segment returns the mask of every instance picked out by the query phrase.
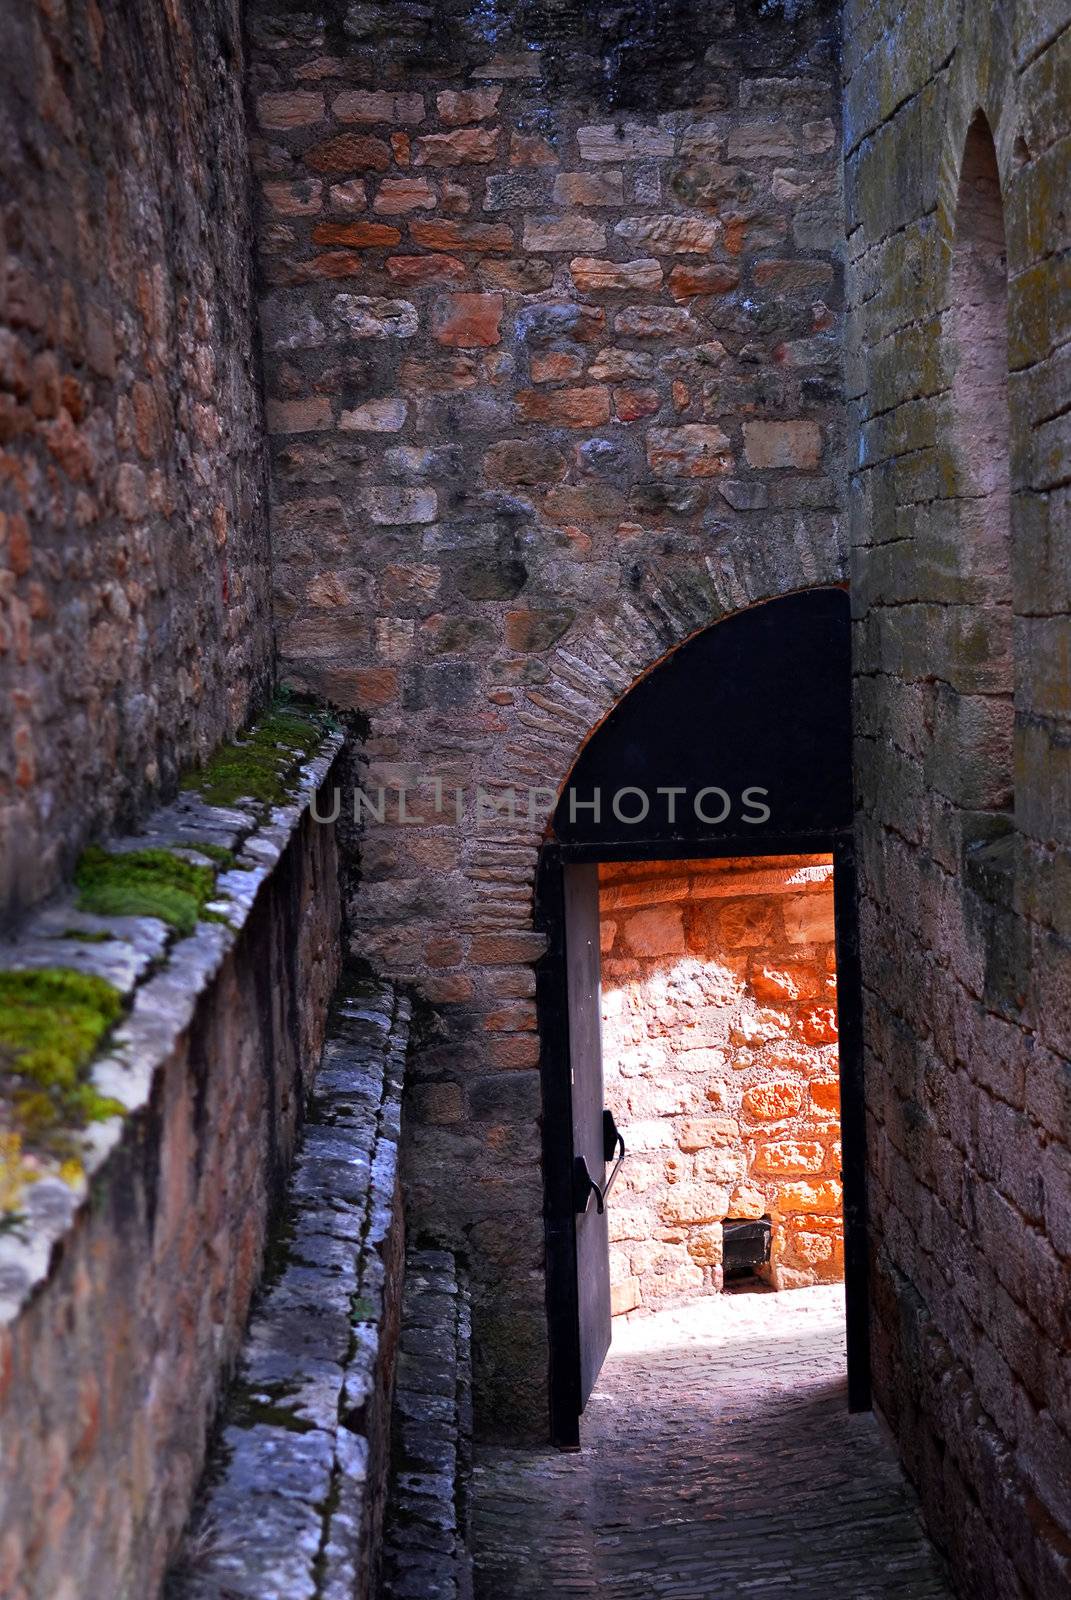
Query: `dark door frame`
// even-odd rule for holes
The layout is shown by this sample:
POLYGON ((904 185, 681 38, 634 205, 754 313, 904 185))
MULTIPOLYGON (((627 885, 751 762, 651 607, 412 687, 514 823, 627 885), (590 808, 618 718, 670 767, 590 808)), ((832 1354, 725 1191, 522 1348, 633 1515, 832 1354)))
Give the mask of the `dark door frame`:
POLYGON ((547 842, 542 847, 536 881, 535 923, 548 937, 548 947, 536 971, 543 1106, 542 1128, 551 1437, 561 1448, 579 1447, 579 1326, 576 1253, 573 1208, 573 1156, 563 874, 566 862, 710 859, 739 856, 832 854, 833 868, 840 1076, 848 1401, 850 1411, 866 1411, 871 1405, 869 1330, 865 1096, 862 1041, 862 1001, 854 840, 850 826, 816 833, 697 838, 685 841, 620 839, 588 843, 547 842))

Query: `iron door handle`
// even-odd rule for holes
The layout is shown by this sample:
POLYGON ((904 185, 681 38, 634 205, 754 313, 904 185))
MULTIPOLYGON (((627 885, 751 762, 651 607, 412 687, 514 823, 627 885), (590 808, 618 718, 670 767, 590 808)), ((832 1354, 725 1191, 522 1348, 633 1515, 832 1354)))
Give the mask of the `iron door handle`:
POLYGON ((607 1108, 603 1114, 604 1160, 609 1161, 617 1157, 609 1177, 605 1183, 601 1192, 601 1197, 604 1203, 622 1167, 627 1152, 623 1136, 616 1125, 612 1111, 607 1108))
POLYGON ((604 1161, 616 1160, 609 1177, 601 1188, 592 1177, 585 1158, 579 1155, 574 1158, 573 1175, 573 1196, 574 1210, 578 1215, 586 1212, 592 1193, 596 1198, 597 1213, 603 1214, 607 1197, 619 1173, 625 1158, 626 1150, 624 1139, 614 1120, 613 1114, 608 1108, 603 1111, 603 1137, 604 1161))
POLYGON ((605 1207, 604 1192, 593 1179, 584 1157, 578 1155, 574 1158, 573 1173, 573 1200, 575 1213, 582 1216, 587 1210, 591 1195, 595 1195, 598 1214, 603 1214, 605 1207))
POLYGON ((609 1108, 603 1110, 603 1139, 604 1161, 609 1162, 619 1153, 622 1160, 625 1154, 625 1145, 623 1137, 615 1122, 613 1113, 609 1108))

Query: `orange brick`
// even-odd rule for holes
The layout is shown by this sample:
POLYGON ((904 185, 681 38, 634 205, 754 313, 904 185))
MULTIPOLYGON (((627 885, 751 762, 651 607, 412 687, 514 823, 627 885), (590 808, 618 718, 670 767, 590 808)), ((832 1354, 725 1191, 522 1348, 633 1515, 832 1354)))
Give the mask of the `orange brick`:
POLYGON ((786 1081, 775 1081, 761 1084, 748 1089, 743 1096, 743 1108, 750 1117, 762 1120, 770 1120, 794 1116, 799 1112, 802 1102, 802 1087, 799 1083, 786 1081))

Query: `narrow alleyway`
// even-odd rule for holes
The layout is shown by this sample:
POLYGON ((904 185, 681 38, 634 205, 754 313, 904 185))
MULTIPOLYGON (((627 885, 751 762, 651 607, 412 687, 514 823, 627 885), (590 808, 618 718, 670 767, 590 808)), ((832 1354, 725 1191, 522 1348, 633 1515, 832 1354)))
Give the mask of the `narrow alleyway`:
POLYGON ((613 1347, 584 1419, 580 1454, 484 1448, 477 1453, 474 1492, 477 1600, 534 1600, 547 1595, 598 1596, 603 1600, 775 1600, 782 1596, 812 1600, 937 1600, 951 1594, 917 1517, 912 1495, 873 1416, 848 1414, 845 1404, 842 1291, 838 1285, 784 1293, 724 1295, 615 1326, 613 1347))

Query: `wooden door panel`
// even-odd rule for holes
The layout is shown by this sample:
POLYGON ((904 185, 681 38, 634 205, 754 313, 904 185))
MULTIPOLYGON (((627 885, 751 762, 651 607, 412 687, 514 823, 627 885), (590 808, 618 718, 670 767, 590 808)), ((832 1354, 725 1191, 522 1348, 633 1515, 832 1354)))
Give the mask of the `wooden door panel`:
MULTIPOLYGON (((598 878, 598 867, 593 864, 566 866, 564 874, 565 929, 574 1164, 583 1161, 591 1181, 601 1189, 605 1183, 598 878)), ((577 1183, 578 1206, 586 1199, 586 1209, 576 1211, 576 1256, 580 1365, 580 1399, 583 1407, 593 1387, 610 1344, 611 1324, 608 1220, 595 1195, 577 1183)))

